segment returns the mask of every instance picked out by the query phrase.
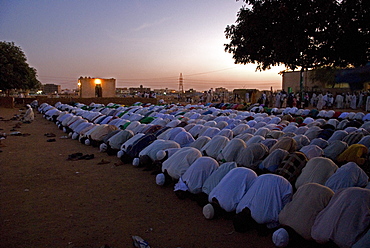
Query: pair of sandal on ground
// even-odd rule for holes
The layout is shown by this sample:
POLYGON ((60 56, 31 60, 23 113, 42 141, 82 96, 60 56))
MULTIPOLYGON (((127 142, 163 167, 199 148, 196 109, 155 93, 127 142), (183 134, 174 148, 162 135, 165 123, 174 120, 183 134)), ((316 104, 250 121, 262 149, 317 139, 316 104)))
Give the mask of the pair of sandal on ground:
POLYGON ((73 160, 71 161, 80 160, 89 160, 94 158, 94 154, 87 154, 83 155, 82 153, 75 153, 68 155, 68 156, 67 160, 73 160))

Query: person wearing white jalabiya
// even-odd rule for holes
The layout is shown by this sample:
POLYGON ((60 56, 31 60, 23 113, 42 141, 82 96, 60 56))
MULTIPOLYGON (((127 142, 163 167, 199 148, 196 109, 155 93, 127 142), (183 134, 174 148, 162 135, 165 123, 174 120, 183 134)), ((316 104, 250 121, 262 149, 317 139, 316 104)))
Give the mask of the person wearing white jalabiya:
POLYGON ((31 105, 27 104, 27 109, 22 119, 23 122, 30 122, 34 121, 34 113, 32 108, 31 105))
POLYGON ((217 160, 223 162, 229 162, 236 161, 237 156, 241 149, 246 148, 246 144, 245 143, 242 139, 236 138, 232 139, 231 139, 222 150, 219 155, 218 154, 217 160))
POLYGON ((368 183, 369 179, 369 178, 363 169, 360 168, 356 163, 352 162, 348 162, 347 164, 343 165, 339 168, 336 171, 325 183, 325 187, 326 186, 330 188, 335 192, 343 188, 352 187, 366 187, 368 183))
POLYGON ((219 166, 218 162, 214 159, 210 157, 200 157, 195 160, 181 177, 178 183, 174 185, 174 190, 177 195, 186 188, 189 193, 194 194, 198 194, 202 192, 203 185, 206 180, 213 172, 217 170, 219 166))
POLYGON ((176 180, 180 178, 186 171, 194 161, 198 158, 202 156, 200 152, 200 151, 195 148, 191 147, 185 147, 178 150, 171 156, 166 160, 163 162, 162 167, 162 172, 164 173, 168 173, 169 176, 176 180))
POLYGON ((280 212, 288 202, 290 202, 293 192, 293 187, 286 179, 281 176, 272 174, 264 174, 257 177, 252 185, 237 205, 236 210, 236 215, 233 222, 235 230, 243 232, 249 229, 253 226, 253 221, 270 229, 277 227, 279 225, 278 216, 280 212))
MULTIPOLYGON (((231 212, 235 211, 237 205, 241 199, 251 186, 253 183, 255 178, 257 178, 257 174, 252 170, 247 168, 239 167, 229 171, 209 194, 208 199, 209 203, 214 210, 215 214, 221 214, 221 210, 227 212, 231 212)), ((208 219, 212 219, 214 216, 204 216, 208 219)), ((211 207, 207 206, 206 209, 211 207)))
POLYGON ((222 164, 221 164, 217 170, 210 175, 204 183, 202 189, 202 191, 205 195, 207 203, 208 201, 208 196, 211 191, 216 187, 225 175, 229 173, 228 172, 237 167, 237 164, 234 162, 227 162, 222 164))

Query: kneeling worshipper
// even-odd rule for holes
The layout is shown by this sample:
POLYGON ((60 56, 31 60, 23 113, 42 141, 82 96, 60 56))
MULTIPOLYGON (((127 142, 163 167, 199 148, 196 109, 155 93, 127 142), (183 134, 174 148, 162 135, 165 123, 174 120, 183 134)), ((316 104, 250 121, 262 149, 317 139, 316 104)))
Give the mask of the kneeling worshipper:
POLYGON ((259 165, 259 169, 261 173, 267 172, 265 173, 275 172, 284 159, 289 155, 289 152, 285 150, 279 148, 277 149, 276 149, 267 156, 259 165))
POLYGON ((160 160, 157 156, 157 154, 160 155, 159 151, 163 151, 167 149, 174 148, 180 148, 180 145, 176 142, 172 140, 164 140, 158 139, 160 140, 156 140, 141 151, 140 152, 138 157, 133 159, 133 165, 136 166, 146 166, 150 167, 155 161, 160 160))
POLYGON ((131 130, 121 130, 109 138, 106 143, 106 151, 108 155, 116 155, 123 143, 124 143, 135 135, 134 134, 131 130))
POLYGON ((246 148, 246 146, 245 142, 241 139, 237 138, 234 138, 229 141, 219 154, 217 158, 218 161, 225 162, 229 162, 236 161, 237 156, 241 149, 246 148))
POLYGON ((308 162, 308 159, 304 153, 300 152, 293 152, 288 155, 282 162, 278 167, 276 171, 277 174, 284 177, 285 178, 294 186, 296 181, 298 177, 301 173, 303 168, 305 167, 307 162, 308 162))
POLYGON ((318 183, 324 186, 329 177, 333 175, 338 168, 338 167, 331 159, 322 157, 317 157, 309 160, 299 176, 295 184, 296 189, 297 189, 301 186, 307 183, 318 183))
POLYGON ((253 169, 257 169, 259 164, 268 154, 268 148, 264 145, 260 143, 255 143, 250 145, 245 148, 242 148, 239 152, 235 162, 240 166, 241 166, 253 169))
POLYGON ((195 161, 202 156, 201 152, 197 149, 192 147, 186 147, 179 149, 171 156, 162 163, 162 173, 159 173, 156 177, 156 183, 159 185, 163 185, 168 183, 174 180, 178 180, 195 161))
POLYGON ((279 213, 290 200, 293 194, 293 189, 291 184, 286 179, 281 176, 273 174, 264 174, 257 177, 249 189, 239 202, 236 208, 236 216, 234 217, 233 224, 236 231, 241 232, 247 231, 256 226, 260 234, 266 234, 267 230, 279 227, 278 217, 279 213))
POLYGON ((257 178, 257 174, 253 170, 246 168, 242 167, 238 167, 229 171, 222 179, 213 189, 209 194, 208 199, 209 203, 203 207, 203 214, 206 219, 212 219, 226 212, 229 213, 234 212, 239 202, 251 186, 253 183, 255 178, 257 178))
POLYGON ((366 157, 368 153, 368 148, 365 146, 361 144, 354 144, 348 147, 348 148, 339 155, 338 154, 337 161, 339 165, 344 164, 348 162, 354 162, 361 167, 363 167, 364 166, 366 161, 366 157))
POLYGON ((322 244, 332 241, 337 245, 342 248, 352 247, 358 241, 369 231, 370 221, 370 215, 369 211, 370 207, 370 190, 357 187, 350 187, 348 188, 342 189, 335 193, 326 208, 323 209, 317 216, 311 230, 311 235, 314 240, 319 243, 322 244))
POLYGON ((35 116, 34 115, 33 109, 32 109, 31 105, 27 104, 26 107, 27 105, 27 109, 23 117, 22 117, 21 121, 25 123, 29 123, 33 121, 34 121, 35 116))
POLYGON ((187 195, 188 192, 195 195, 201 193, 203 185, 206 180, 213 172, 217 170, 219 166, 218 162, 214 159, 210 157, 200 157, 195 160, 181 177, 180 177, 178 182, 174 185, 174 190, 176 194, 180 199, 184 199, 187 195))
POLYGON ((334 194, 332 190, 325 186, 315 183, 308 183, 299 188, 292 198, 291 202, 287 203, 279 214, 279 222, 282 227, 273 233, 272 237, 274 244, 278 247, 286 247, 290 240, 294 240, 299 235, 307 240, 312 240, 311 233, 311 228, 313 225, 317 215, 325 208, 334 194))
POLYGON ((198 138, 195 141, 190 144, 189 143, 189 147, 193 147, 199 150, 201 150, 204 145, 208 143, 208 142, 212 139, 207 136, 202 136, 198 138))
POLYGON ((233 169, 237 167, 237 164, 234 162, 228 162, 221 164, 218 169, 211 174, 206 180, 203 185, 202 190, 202 191, 197 198, 197 203, 202 207, 208 203, 208 197, 210 193, 219 183, 226 174, 233 169))
POLYGON ((226 137, 224 136, 216 135, 206 144, 201 148, 201 151, 204 156, 209 156, 215 159, 217 159, 217 157, 222 150, 230 140, 226 137))
MULTIPOLYGON (((140 152, 141 151, 148 146, 157 139, 155 135, 156 134, 146 134, 144 135, 133 143, 129 147, 128 146, 125 155, 127 156, 122 156, 124 157, 127 159, 127 162, 132 163, 134 158, 138 157, 140 152)), ((121 158, 122 161, 122 157, 121 158)))
POLYGON ((331 189, 335 192, 343 188, 352 187, 366 187, 369 181, 369 177, 368 176, 363 169, 360 168, 356 163, 352 162, 348 162, 348 163, 338 168, 334 174, 330 177, 328 179, 325 184, 325 186, 329 187, 331 189))

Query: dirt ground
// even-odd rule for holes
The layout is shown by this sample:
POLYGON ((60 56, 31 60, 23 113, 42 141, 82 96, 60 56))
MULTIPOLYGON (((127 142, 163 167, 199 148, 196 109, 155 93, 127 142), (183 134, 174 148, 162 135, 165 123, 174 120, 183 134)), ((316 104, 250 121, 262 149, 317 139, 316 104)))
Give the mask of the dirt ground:
MULTIPOLYGON (((114 165, 120 162, 118 158, 99 152, 98 148, 84 145, 75 140, 59 138, 65 135, 54 123, 46 120, 36 112, 36 120, 30 124, 22 124, 19 128, 14 126, 20 122, 8 119, 25 111, 18 108, 8 109, 0 108, 0 133, 8 134, 7 138, 1 142, 4 146, 0 148, 0 247, 66 247, 70 248, 85 247, 98 248, 106 244, 114 248, 133 247, 131 236, 137 235, 148 241, 151 247, 163 248, 168 247, 221 247, 274 247, 271 238, 271 234, 265 237, 258 236, 256 231, 245 233, 234 232, 232 220, 221 218, 207 221, 202 214, 202 208, 190 199, 181 200, 176 197, 172 187, 161 187, 156 185, 154 175, 149 171, 144 171, 131 165, 114 165), (68 155, 77 152, 96 155, 94 159, 87 160, 67 161, 68 155), (46 133, 56 133, 55 142, 47 142, 46 133), (8 135, 15 130, 21 132, 21 136, 8 135), (111 162, 106 164, 97 164, 103 159, 111 162)), ((314 243, 301 240, 290 245, 289 247, 319 247, 314 243)))

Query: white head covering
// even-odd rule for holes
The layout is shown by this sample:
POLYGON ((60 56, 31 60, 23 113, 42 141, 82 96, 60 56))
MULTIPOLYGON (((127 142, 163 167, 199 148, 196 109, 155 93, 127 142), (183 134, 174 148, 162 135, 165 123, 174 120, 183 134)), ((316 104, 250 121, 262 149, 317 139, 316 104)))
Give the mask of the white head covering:
POLYGON ((107 144, 103 143, 102 143, 99 148, 100 152, 105 152, 107 149, 107 144))
POLYGON ((91 143, 89 139, 86 139, 85 141, 85 145, 88 145, 88 147, 91 143))
POLYGON ((286 247, 288 245, 289 241, 289 236, 288 232, 283 228, 281 228, 277 230, 273 233, 272 239, 274 244, 278 247, 286 247))
POLYGON ((203 208, 203 214, 206 219, 212 219, 214 216, 214 209, 213 207, 210 203, 206 205, 203 208))
POLYGON ((162 160, 166 155, 166 152, 163 150, 159 150, 156 155, 156 156, 158 160, 162 160))
POLYGON ((163 173, 159 173, 158 175, 157 173, 156 180, 156 184, 161 186, 164 185, 165 181, 165 175, 163 173))
POLYGON ((140 159, 138 158, 134 158, 132 164, 134 166, 138 166, 140 163, 140 159))
POLYGON ((121 150, 117 152, 117 157, 120 158, 122 157, 123 153, 123 151, 121 150))

